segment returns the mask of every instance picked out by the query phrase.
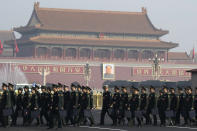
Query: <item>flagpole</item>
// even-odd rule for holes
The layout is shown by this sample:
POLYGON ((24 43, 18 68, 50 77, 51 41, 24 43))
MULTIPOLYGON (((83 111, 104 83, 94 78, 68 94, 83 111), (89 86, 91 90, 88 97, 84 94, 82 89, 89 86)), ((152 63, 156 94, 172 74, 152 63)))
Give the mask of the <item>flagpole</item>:
POLYGON ((13 30, 12 31, 13 36, 14 40, 14 44, 13 51, 13 56, 16 57, 16 53, 18 52, 18 47, 16 42, 16 38, 13 30), (17 48, 17 49, 16 50, 16 48, 17 48))
MULTIPOLYGON (((15 48, 15 43, 13 46, 13 57, 16 57, 15 48)), ((14 40, 14 42, 16 38, 15 37, 14 33, 13 28, 11 29, 14 40)))
POLYGON ((193 64, 195 61, 195 45, 193 45, 193 57, 192 55, 193 59, 193 64))

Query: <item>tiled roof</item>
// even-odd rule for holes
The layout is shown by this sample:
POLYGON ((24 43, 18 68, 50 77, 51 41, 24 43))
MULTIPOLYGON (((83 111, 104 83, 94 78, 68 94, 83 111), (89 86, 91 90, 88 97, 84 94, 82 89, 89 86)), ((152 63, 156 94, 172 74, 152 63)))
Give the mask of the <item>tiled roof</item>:
POLYGON ((4 44, 6 40, 7 41, 14 40, 14 36, 13 31, 0 31, 0 38, 1 42, 5 45, 3 46, 6 47, 9 45, 4 44))
POLYGON ((168 60, 190 60, 190 59, 187 53, 185 52, 168 52, 168 60))
POLYGON ((67 45, 84 46, 90 46, 94 47, 98 46, 118 47, 136 47, 143 48, 147 47, 154 48, 161 48, 168 49, 173 48, 177 46, 177 44, 173 43, 164 42, 159 40, 130 40, 112 39, 108 39, 90 38, 78 38, 64 37, 46 36, 38 36, 30 38, 30 40, 26 40, 20 39, 16 41, 20 44, 24 44, 30 41, 33 41, 34 43, 51 44, 62 44, 67 45))
MULTIPOLYGON (((68 31, 92 32, 97 32, 118 33, 139 34, 153 35, 157 35, 160 36, 168 33, 168 31, 166 31, 155 28, 149 19, 146 11, 143 7, 142 12, 124 12, 114 11, 84 10, 64 9, 42 8, 39 7, 39 3, 35 3, 33 15, 35 13, 40 24, 40 28, 39 26, 35 27, 36 28, 47 30, 68 31)), ((20 28, 16 28, 16 30, 20 31, 20 29, 24 29, 25 28, 23 27, 18 27, 20 28)), ((25 29, 32 28, 27 25, 25 29)))

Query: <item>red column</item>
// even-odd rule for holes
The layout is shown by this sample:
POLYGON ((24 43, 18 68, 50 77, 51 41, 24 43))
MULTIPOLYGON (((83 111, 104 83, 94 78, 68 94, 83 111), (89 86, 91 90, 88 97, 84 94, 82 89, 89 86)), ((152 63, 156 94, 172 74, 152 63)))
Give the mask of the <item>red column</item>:
POLYGON ((167 61, 168 63, 168 51, 166 51, 165 54, 165 59, 164 57, 166 63, 167 61))
POLYGON ((60 48, 62 49, 62 54, 61 59, 65 58, 64 57, 64 48, 60 48))
POLYGON ((35 45, 34 50, 34 58, 38 57, 37 56, 37 49, 35 45))
POLYGON ((66 54, 65 51, 66 53, 66 49, 64 47, 63 50, 63 60, 65 58, 65 54, 66 54))
POLYGON ((51 57, 51 48, 47 48, 46 46, 47 50, 47 54, 46 57, 49 58, 51 57))
POLYGON ((92 48, 91 57, 92 60, 94 60, 94 48, 92 48))
POLYGON ((142 61, 142 51, 140 49, 139 54, 138 61, 142 61))
POLYGON ((114 49, 112 47, 111 55, 111 59, 113 62, 114 56, 114 49))
POLYGON ((126 48, 125 53, 125 58, 127 62, 128 60, 128 50, 126 48))
POLYGON ((78 58, 76 59, 80 59, 80 48, 78 48, 77 51, 77 56, 78 58))

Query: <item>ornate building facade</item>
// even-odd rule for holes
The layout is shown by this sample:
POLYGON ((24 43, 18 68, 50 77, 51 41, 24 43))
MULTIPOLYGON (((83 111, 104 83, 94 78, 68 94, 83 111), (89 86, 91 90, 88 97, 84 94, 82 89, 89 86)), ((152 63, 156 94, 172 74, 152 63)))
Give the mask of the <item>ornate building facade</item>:
POLYGON ((17 55, 19 57, 27 57, 59 59, 79 60, 87 60, 112 61, 116 60, 121 61, 145 61, 153 57, 157 53, 159 57, 167 60, 167 55, 169 50, 177 46, 178 44, 161 41, 159 38, 169 32, 159 29, 155 28, 149 19, 145 8, 142 8, 142 12, 124 12, 100 11, 82 10, 60 9, 40 8, 39 3, 35 3, 34 10, 30 19, 27 25, 23 27, 15 28, 14 30, 20 33, 23 36, 17 41, 19 45, 20 51, 17 55))
MULTIPOLYGON (((115 66, 113 68, 114 77, 110 80, 125 80, 140 81, 153 79, 152 63, 150 59, 154 58, 157 53, 159 59, 163 60, 161 64, 161 69, 159 73, 160 80, 177 81, 184 80, 188 80, 191 78, 191 74, 186 71, 195 67, 188 55, 185 53, 171 53, 169 50, 178 46, 179 45, 175 43, 163 41, 159 39, 164 35, 168 34, 168 31, 156 28, 151 22, 144 7, 141 12, 129 12, 107 11, 81 10, 64 9, 40 8, 39 3, 35 3, 32 15, 27 25, 15 28, 14 30, 22 35, 21 39, 17 39, 18 46, 20 51, 17 53, 16 57, 9 59, 13 64, 18 66, 26 75, 30 83, 34 82, 39 83, 43 82, 41 73, 44 68, 49 74, 46 81, 55 83, 60 82, 69 84, 74 81, 84 84, 86 80, 84 79, 85 71, 84 66, 89 63, 90 72, 89 85, 98 89, 100 88, 105 80, 103 76, 104 73, 103 68, 104 63, 110 63, 115 66)), ((13 46, 14 41, 7 41, 6 44, 13 46)), ((1 63, 6 63, 7 59, 1 58, 1 63)))

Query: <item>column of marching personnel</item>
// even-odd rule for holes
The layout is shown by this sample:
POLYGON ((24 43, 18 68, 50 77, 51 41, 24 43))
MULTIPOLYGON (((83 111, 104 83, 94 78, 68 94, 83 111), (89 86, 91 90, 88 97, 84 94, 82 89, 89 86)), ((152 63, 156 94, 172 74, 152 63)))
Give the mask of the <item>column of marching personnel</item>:
MULTIPOLYGON (((69 87, 60 83, 51 85, 51 87, 41 86, 41 93, 37 85, 30 90, 28 86, 20 88, 16 91, 14 89, 14 85, 10 83, 8 85, 3 82, 2 87, 3 92, 0 97, 0 121, 3 127, 16 126, 17 124, 17 118, 23 118, 23 126, 30 126, 35 121, 37 125, 48 126, 49 129, 54 128, 61 128, 64 126, 70 125, 77 126, 89 124, 91 126, 95 125, 94 116, 92 112, 93 106, 93 96, 92 89, 87 86, 82 86, 73 84, 69 87)), ((124 125, 141 127, 144 125, 149 125, 172 126, 177 125, 192 126, 197 124, 197 89, 196 87, 193 93, 191 87, 181 87, 169 88, 165 86, 158 88, 151 86, 148 89, 142 86, 137 88, 132 86, 128 88, 121 86, 114 86, 114 91, 110 92, 108 84, 103 87, 103 103, 101 112, 99 125, 104 125, 105 116, 107 112, 113 123, 112 126, 124 125)))

